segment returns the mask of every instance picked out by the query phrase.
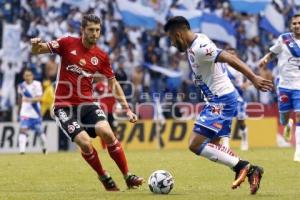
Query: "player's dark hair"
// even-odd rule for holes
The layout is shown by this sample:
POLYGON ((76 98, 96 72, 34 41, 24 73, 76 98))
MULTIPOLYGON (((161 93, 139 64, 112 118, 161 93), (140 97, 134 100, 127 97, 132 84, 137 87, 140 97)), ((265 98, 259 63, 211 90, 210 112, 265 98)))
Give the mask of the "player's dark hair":
POLYGON ((82 19, 81 26, 81 27, 85 28, 87 26, 88 22, 92 22, 97 24, 101 24, 101 21, 99 17, 93 14, 87 14, 89 15, 84 15, 82 19))
POLYGON ((167 21, 167 22, 164 27, 164 30, 165 32, 172 31, 172 30, 180 28, 181 29, 185 28, 189 30, 191 29, 190 26, 190 25, 187 19, 182 16, 176 16, 171 18, 167 21))
POLYGON ((300 17, 300 14, 296 14, 292 16, 290 20, 290 23, 289 23, 291 26, 293 19, 294 19, 298 17, 300 17))
POLYGON ((292 16, 292 20, 294 18, 300 17, 300 14, 296 14, 292 16))
POLYGON ((27 67, 23 69, 23 74, 26 72, 31 72, 33 75, 33 70, 30 68, 27 67))

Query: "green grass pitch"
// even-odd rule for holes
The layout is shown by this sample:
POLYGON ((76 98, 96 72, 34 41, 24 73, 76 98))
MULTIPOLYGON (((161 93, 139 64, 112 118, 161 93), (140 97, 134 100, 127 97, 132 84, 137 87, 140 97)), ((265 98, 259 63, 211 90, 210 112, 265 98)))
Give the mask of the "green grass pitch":
POLYGON ((245 152, 235 151, 243 158, 248 159, 257 164, 264 166, 265 172, 259 192, 254 196, 249 195, 249 186, 246 181, 238 190, 232 190, 230 186, 234 176, 234 173, 226 167, 196 156, 186 150, 167 150, 145 151, 127 151, 127 157, 131 171, 143 177, 147 180, 148 176, 155 170, 160 169, 165 169, 171 172, 175 180, 175 186, 169 195, 155 195, 150 192, 146 182, 141 188, 134 190, 127 190, 121 174, 114 163, 110 158, 108 154, 103 152, 99 153, 101 160, 105 167, 110 173, 116 181, 122 192, 106 192, 97 179, 95 174, 89 167, 81 157, 79 153, 56 153, 45 156, 41 154, 11 155, 0 155, 0 200, 98 200, 107 199, 112 200, 116 199, 125 200, 138 199, 145 200, 152 199, 175 200, 179 199, 186 200, 192 199, 207 200, 233 200, 237 199, 242 200, 252 199, 271 200, 300 199, 300 164, 292 161, 293 153, 293 149, 289 148, 282 149, 278 148, 258 148, 245 152))

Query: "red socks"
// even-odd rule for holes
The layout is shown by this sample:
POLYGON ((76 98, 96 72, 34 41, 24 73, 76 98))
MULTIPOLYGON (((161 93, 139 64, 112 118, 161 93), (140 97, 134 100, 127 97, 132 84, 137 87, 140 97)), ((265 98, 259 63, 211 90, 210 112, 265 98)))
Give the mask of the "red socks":
POLYGON ((99 176, 101 176, 105 175, 105 173, 104 169, 103 169, 99 159, 98 154, 94 147, 93 146, 93 151, 91 153, 87 154, 83 153, 83 152, 81 153, 83 158, 84 158, 89 165, 96 171, 99 176))
POLYGON ((128 167, 127 162, 125 155, 125 154, 119 141, 116 139, 112 144, 108 144, 107 147, 110 157, 115 161, 123 175, 127 175, 128 171, 128 167))

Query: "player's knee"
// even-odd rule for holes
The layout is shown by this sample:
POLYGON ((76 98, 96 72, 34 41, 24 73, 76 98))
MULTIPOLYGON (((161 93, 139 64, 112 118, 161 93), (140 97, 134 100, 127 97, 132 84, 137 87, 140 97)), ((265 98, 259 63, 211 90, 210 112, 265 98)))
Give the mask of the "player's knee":
POLYGON ((84 153, 88 153, 92 152, 92 145, 91 141, 89 137, 76 137, 75 140, 76 143, 84 153))
POLYGON ((190 144, 189 145, 189 150, 194 153, 198 155, 199 155, 199 149, 201 145, 197 145, 192 143, 190 144))

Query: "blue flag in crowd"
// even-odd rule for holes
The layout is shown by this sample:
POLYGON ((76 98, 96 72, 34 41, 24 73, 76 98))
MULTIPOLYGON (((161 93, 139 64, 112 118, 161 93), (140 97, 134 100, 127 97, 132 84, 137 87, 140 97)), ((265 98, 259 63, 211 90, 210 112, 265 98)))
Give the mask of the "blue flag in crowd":
POLYGON ((272 1, 270 0, 230 0, 231 5, 233 9, 234 10, 238 12, 244 12, 250 14, 258 14, 262 11, 265 10, 266 6, 272 1))
POLYGON ((232 24, 229 22, 221 18, 214 14, 203 13, 202 18, 201 28, 201 32, 205 34, 211 39, 224 42, 229 44, 231 47, 236 48, 236 32, 232 24))
POLYGON ((117 0, 117 5, 120 13, 122 17, 123 22, 128 26, 140 27, 144 27, 146 29, 153 29, 156 27, 157 23, 156 19, 156 15, 152 8, 145 6, 138 2, 133 2, 126 0, 117 0))

